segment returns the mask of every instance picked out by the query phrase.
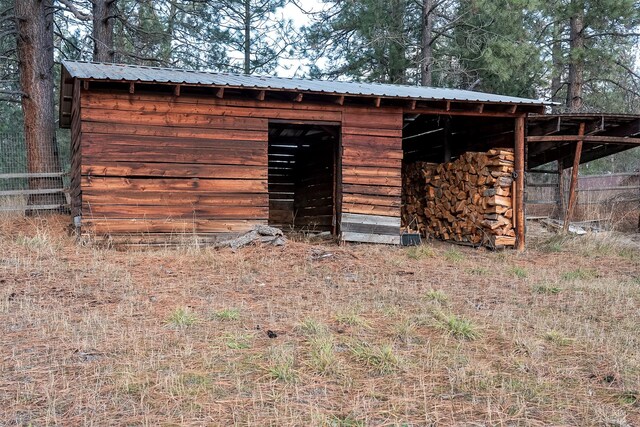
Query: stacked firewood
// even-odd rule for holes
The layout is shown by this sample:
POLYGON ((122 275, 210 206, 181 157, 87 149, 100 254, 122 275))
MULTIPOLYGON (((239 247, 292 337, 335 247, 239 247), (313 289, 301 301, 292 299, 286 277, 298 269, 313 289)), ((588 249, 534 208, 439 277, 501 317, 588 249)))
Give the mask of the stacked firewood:
POLYGON ((417 230, 423 235, 445 240, 451 240, 464 244, 492 246, 493 247, 515 245, 514 216, 512 205, 514 160, 513 150, 493 149, 485 153, 467 152, 452 162, 441 164, 417 162, 405 166, 404 175, 405 187, 402 216, 404 226, 409 230, 417 230))

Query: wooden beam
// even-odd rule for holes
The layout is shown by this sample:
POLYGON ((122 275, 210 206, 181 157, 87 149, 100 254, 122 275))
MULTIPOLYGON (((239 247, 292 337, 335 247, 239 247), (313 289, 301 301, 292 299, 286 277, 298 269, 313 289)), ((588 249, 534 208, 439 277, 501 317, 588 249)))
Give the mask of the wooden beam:
POLYGON ((565 234, 568 230, 570 222, 573 212, 576 200, 576 191, 578 177, 578 173, 580 162, 580 158, 582 150, 585 127, 585 123, 581 122, 579 128, 578 135, 578 139, 576 144, 570 184, 568 205, 563 225, 563 231, 565 234))
POLYGON ((529 119, 528 128, 528 133, 529 137, 533 135, 538 136, 544 136, 559 132, 561 129, 562 119, 561 115, 557 117, 547 118, 543 121, 538 119, 534 120, 529 119))
POLYGON ((519 105, 515 104, 511 106, 510 106, 508 110, 510 114, 515 114, 517 110, 518 106, 519 105))
POLYGON ((484 111, 484 107, 485 105, 486 104, 482 103, 480 104, 479 104, 477 108, 477 112, 482 113, 484 111))
POLYGON ((417 102, 416 100, 412 100, 409 102, 409 106, 410 110, 415 110, 417 102))
POLYGON ((256 98, 260 101, 264 101, 266 96, 266 91, 264 90, 260 90, 257 95, 256 98))
POLYGON ((631 121, 610 129, 603 129, 603 132, 599 135, 606 136, 611 136, 632 137, 640 134, 640 119, 636 119, 631 121))
POLYGON ((444 122, 444 131, 443 135, 444 155, 443 161, 446 163, 451 161, 451 154, 452 156, 451 147, 451 121, 449 117, 445 117, 444 122))
POLYGON ((84 80, 82 81, 83 85, 83 90, 89 90, 89 82, 88 80, 84 80))
POLYGON ((135 84, 134 82, 130 82, 129 85, 129 92, 130 94, 134 94, 135 92, 135 84))
POLYGON ((376 97, 374 103, 376 108, 379 108, 381 104, 381 97, 376 97))
POLYGON ((563 215, 565 211, 564 194, 564 167, 562 159, 557 160, 557 172, 558 176, 557 193, 557 206, 559 218, 562 219, 563 215))
POLYGON ((174 96, 178 97, 179 95, 180 97, 181 89, 181 85, 176 85, 174 88, 174 96))
POLYGON ((225 88, 223 87, 219 87, 221 88, 217 88, 215 95, 217 98, 222 99, 224 98, 224 94, 225 88))
POLYGON ((485 110, 481 113, 476 110, 451 110, 450 106, 445 109, 429 107, 423 107, 418 104, 414 110, 405 110, 407 111, 411 111, 411 114, 438 115, 461 116, 493 117, 514 118, 522 116, 522 113, 512 114, 506 111, 489 111, 485 110))
POLYGON ((336 104, 340 105, 344 105, 345 97, 344 95, 339 95, 335 101, 336 104))
POLYGON ((451 101, 449 100, 447 100, 446 103, 445 111, 450 111, 451 109, 451 101))
POLYGON ((295 96, 294 101, 297 102, 302 102, 304 94, 303 93, 299 93, 295 96))
POLYGON ((522 116, 515 119, 515 127, 514 131, 515 137, 515 159, 516 188, 514 210, 514 214, 516 221, 516 249, 523 252, 525 248, 525 212, 524 199, 525 177, 525 117, 522 116))
POLYGON ((580 123, 583 130, 583 134, 578 133, 578 135, 559 135, 537 136, 531 136, 527 137, 527 143, 550 142, 575 142, 579 137, 581 141, 589 143, 616 144, 640 145, 640 138, 636 138, 615 136, 606 136, 592 135, 584 136, 584 123, 580 123))

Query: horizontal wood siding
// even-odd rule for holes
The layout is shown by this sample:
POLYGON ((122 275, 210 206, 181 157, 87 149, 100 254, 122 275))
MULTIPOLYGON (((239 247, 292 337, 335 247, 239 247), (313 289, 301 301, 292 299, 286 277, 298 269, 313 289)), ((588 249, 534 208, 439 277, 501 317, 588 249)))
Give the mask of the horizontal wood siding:
MULTIPOLYGON (((90 90, 83 92, 73 111, 79 119, 72 123, 74 158, 72 185, 75 212, 82 213, 84 225, 95 232, 112 234, 193 232, 198 234, 241 232, 269 220, 269 191, 294 194, 290 180, 283 174, 281 182, 272 170, 269 184, 268 123, 270 119, 303 122, 341 123, 340 198, 334 201, 340 208, 339 215, 352 221, 343 222, 345 240, 396 242, 395 221, 381 228, 357 223, 358 215, 374 220, 381 218, 400 219, 402 143, 402 109, 346 106, 300 102, 236 99, 219 99, 214 96, 185 94, 113 92, 90 90), (368 238, 362 235, 391 237, 368 238)), ((330 182, 318 167, 311 165, 305 185, 295 202, 306 211, 297 215, 298 221, 313 223, 322 217, 326 227, 332 215, 326 203, 332 195, 330 182)), ((271 209, 283 212, 282 223, 292 219, 284 216, 294 209, 292 197, 281 206, 273 199, 271 209)))
POLYGON ((246 231, 256 224, 265 224, 268 216, 267 161, 268 123, 266 117, 253 117, 251 109, 209 102, 203 97, 184 97, 97 92, 84 92, 81 101, 82 120, 81 179, 83 224, 99 234, 158 233, 229 233, 246 231))
POLYGON ((403 117, 402 110, 389 108, 376 110, 368 109, 349 108, 343 112, 342 143, 342 216, 341 227, 343 240, 352 241, 368 241, 374 243, 396 243, 399 239, 401 192, 402 133, 403 117), (380 221, 386 224, 384 228, 379 226, 380 221), (385 222, 384 218, 391 220, 385 222))
POLYGON ((72 217, 80 216, 82 212, 81 175, 81 154, 82 124, 80 116, 80 85, 78 80, 74 80, 72 97, 73 101, 71 107, 71 151, 70 181, 71 211, 72 217))

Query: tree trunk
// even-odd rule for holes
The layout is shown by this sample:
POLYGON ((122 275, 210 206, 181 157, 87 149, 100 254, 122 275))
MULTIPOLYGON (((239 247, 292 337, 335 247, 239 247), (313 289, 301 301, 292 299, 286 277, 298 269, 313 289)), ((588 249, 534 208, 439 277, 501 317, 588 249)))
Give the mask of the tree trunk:
POLYGON ((570 52, 569 75, 567 97, 567 108, 571 111, 580 111, 583 106, 584 61, 583 57, 584 51, 585 41, 583 32, 584 28, 584 6, 578 1, 578 8, 574 10, 570 19, 570 52))
MULTIPOLYGON (((561 36, 562 32, 561 24, 558 22, 553 23, 552 58, 552 62, 553 68, 552 68, 551 91, 551 101, 561 103, 562 101, 560 94, 562 87, 562 76, 563 72, 561 36)), ((558 112, 558 106, 553 107, 554 112, 558 112)))
POLYGON ((432 15, 433 0, 423 0, 422 7, 422 26, 421 49, 421 56, 420 60, 421 70, 421 86, 432 86, 432 47, 433 13, 432 15))
POLYGON ((93 23, 92 34, 94 42, 94 46, 93 61, 114 63, 115 52, 114 51, 114 20, 116 0, 92 0, 92 9, 93 23))
MULTIPOLYGON (((17 42, 21 88, 23 92, 22 101, 25 140, 28 168, 28 173, 49 173, 61 171, 55 137, 53 77, 54 68, 53 43, 53 0, 17 0, 15 6, 18 33, 17 42)), ((36 194, 29 197, 29 206, 40 205, 65 204, 65 198, 63 192, 52 194, 36 194)), ((61 178, 30 178, 29 185, 31 190, 61 189, 63 186, 61 178)))
POLYGON ((245 13, 244 18, 244 74, 251 74, 251 57, 250 53, 251 43, 251 9, 250 0, 244 0, 245 13))

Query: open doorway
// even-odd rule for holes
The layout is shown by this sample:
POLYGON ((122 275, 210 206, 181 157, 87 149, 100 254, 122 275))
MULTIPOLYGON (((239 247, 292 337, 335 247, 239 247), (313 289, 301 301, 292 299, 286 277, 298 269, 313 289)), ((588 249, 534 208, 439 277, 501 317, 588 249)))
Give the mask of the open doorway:
POLYGON ((337 236, 339 209, 338 185, 339 163, 338 151, 340 136, 340 125, 332 123, 311 123, 273 120, 269 124, 268 163, 269 212, 269 224, 288 230, 319 232, 330 232, 337 236))

